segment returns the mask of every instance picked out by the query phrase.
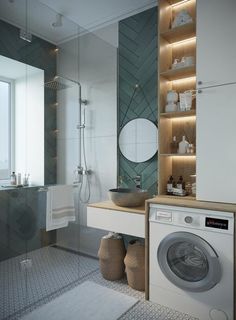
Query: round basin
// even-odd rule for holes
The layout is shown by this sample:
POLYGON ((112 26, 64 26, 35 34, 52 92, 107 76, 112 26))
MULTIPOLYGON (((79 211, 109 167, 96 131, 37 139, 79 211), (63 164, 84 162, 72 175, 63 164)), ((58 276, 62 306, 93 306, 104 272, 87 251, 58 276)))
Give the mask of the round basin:
POLYGON ((147 190, 137 189, 121 188, 117 188, 115 189, 110 189, 108 193, 110 198, 112 202, 118 206, 125 207, 135 207, 140 206, 144 204, 145 200, 149 198, 149 194, 148 194, 147 190))

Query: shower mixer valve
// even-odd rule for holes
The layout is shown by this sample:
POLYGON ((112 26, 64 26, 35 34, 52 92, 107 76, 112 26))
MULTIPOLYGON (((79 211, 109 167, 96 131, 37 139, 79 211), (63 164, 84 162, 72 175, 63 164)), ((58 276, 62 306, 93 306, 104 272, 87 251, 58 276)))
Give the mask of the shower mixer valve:
POLYGON ((89 169, 87 170, 81 166, 77 166, 77 169, 74 171, 76 179, 74 180, 76 180, 75 183, 77 182, 81 182, 80 181, 79 177, 87 175, 91 175, 92 174, 92 170, 89 169))

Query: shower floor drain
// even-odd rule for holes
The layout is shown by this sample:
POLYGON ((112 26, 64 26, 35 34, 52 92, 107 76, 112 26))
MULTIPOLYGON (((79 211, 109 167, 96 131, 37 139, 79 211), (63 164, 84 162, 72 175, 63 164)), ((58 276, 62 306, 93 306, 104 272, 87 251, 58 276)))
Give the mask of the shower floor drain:
POLYGON ((20 267, 22 271, 24 271, 32 268, 32 259, 26 259, 21 261, 20 262, 20 267))

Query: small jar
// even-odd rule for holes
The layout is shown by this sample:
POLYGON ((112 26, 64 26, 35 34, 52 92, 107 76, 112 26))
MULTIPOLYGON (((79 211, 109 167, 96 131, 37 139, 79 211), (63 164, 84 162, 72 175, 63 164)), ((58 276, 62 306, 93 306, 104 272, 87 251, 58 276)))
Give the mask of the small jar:
POLYGON ((193 154, 194 152, 194 145, 193 144, 189 144, 187 148, 187 153, 189 154, 193 154))

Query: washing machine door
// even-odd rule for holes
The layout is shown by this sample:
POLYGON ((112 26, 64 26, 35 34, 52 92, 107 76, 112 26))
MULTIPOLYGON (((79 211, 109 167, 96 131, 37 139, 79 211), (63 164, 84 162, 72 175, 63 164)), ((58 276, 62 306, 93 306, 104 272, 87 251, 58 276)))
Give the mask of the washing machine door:
POLYGON ((207 291, 216 285, 221 280, 221 269, 218 256, 214 249, 205 240, 198 236, 187 232, 175 232, 165 237, 161 242, 158 248, 157 255, 158 262, 161 269, 164 274, 169 281, 178 287, 186 291, 199 292, 207 291))

